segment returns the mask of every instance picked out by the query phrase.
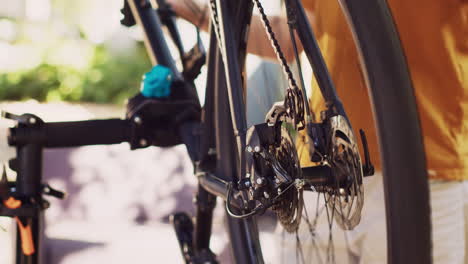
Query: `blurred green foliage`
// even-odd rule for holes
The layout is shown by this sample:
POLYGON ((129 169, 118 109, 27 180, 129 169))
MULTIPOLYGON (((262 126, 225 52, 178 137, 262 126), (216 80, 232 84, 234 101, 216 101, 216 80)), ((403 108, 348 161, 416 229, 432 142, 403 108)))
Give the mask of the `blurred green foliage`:
POLYGON ((120 25, 122 0, 97 1, 91 0, 70 1, 66 0, 35 0, 31 1, 20 0, 16 1, 4 1, 0 14, 0 100, 23 100, 32 99, 40 101, 59 101, 109 103, 122 104, 125 100, 139 91, 142 75, 150 70, 151 66, 139 33, 133 29, 128 29, 120 25))
POLYGON ((53 101, 62 100, 76 102, 81 101, 103 103, 113 103, 122 104, 126 98, 128 98, 138 92, 141 80, 142 74, 149 70, 151 65, 148 59, 142 43, 138 43, 135 48, 127 50, 124 54, 117 54, 109 50, 104 43, 94 47, 92 58, 88 66, 83 69, 77 69, 70 66, 62 65, 53 65, 45 63, 41 64, 35 68, 16 72, 11 72, 4 74, 0 74, 0 100, 19 100, 34 99, 40 101, 53 101))

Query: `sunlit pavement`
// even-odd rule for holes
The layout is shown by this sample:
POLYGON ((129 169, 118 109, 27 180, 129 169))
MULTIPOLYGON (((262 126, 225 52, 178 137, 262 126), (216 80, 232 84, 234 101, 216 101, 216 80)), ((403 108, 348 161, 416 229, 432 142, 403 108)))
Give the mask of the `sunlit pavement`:
MULTIPOLYGON (((50 228, 47 233, 50 238, 47 243, 48 247, 48 258, 52 261, 49 263, 64 263, 68 264, 91 263, 132 263, 132 261, 142 261, 139 263, 183 263, 174 233, 170 225, 160 223, 144 225, 106 224, 78 223, 69 222, 60 225, 56 225, 50 228)), ((219 237, 214 237, 215 246, 219 237)))
POLYGON ((148 262, 159 259, 167 263, 179 263, 182 255, 178 254, 178 245, 172 230, 169 225, 162 224, 144 225, 131 225, 108 223, 110 224, 96 224, 70 221, 65 223, 52 226, 47 229, 47 259, 52 263, 130 263, 133 261, 141 261, 148 262))

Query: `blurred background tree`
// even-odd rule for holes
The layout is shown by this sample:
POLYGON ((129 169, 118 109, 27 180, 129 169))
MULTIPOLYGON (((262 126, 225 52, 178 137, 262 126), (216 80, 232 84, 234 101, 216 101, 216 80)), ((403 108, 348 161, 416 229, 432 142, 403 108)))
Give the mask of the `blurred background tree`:
POLYGON ((119 24, 121 16, 119 11, 123 4, 123 0, 94 1, 90 0, 71 1, 67 0, 18 0, 14 1, 0 0, 0 61, 0 100, 19 100, 34 99, 40 101, 58 101, 56 100, 122 104, 124 100, 138 91, 142 74, 148 70, 151 66, 147 58, 138 28, 127 29, 119 24))
MULTIPOLYGON (((31 99, 43 102, 58 101, 124 104, 125 100, 139 91, 142 75, 151 68, 143 43, 141 29, 137 27, 127 28, 120 24, 121 15, 120 10, 123 6, 124 0, 108 0, 104 1, 84 0, 0 0, 0 101, 19 101, 31 99)), ((254 56, 250 56, 247 65, 248 77, 255 76, 248 88, 248 105, 255 104, 253 123, 263 121, 264 112, 268 110, 273 100, 279 100, 283 87, 278 85, 282 76, 277 65, 265 62, 254 56), (264 98, 265 88, 276 93, 272 98, 264 98), (259 102, 264 106, 265 111, 258 111, 259 102)), ((184 36, 183 41, 187 50, 196 43, 196 31, 193 26, 179 19, 178 26, 184 36)), ((204 67, 200 76, 195 81, 200 99, 203 105, 206 71, 204 67)), ((281 10, 278 1, 265 2, 269 14, 277 13, 281 10)), ((208 45, 208 33, 201 36, 206 48, 208 45)), ((170 49, 175 50, 175 46, 169 42, 170 49)))

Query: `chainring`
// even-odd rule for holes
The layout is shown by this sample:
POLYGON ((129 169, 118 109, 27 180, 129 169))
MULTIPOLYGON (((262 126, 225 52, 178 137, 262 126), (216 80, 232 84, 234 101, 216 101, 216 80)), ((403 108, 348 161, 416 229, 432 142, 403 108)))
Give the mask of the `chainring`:
POLYGON ((293 142, 289 133, 285 127, 281 125, 281 139, 278 147, 270 146, 269 151, 270 153, 292 179, 292 186, 288 186, 288 189, 283 192, 277 199, 277 201, 271 208, 277 215, 279 221, 287 232, 295 232, 298 228, 301 220, 303 205, 303 190, 295 187, 294 184, 295 179, 300 179, 302 173, 294 142, 293 142))

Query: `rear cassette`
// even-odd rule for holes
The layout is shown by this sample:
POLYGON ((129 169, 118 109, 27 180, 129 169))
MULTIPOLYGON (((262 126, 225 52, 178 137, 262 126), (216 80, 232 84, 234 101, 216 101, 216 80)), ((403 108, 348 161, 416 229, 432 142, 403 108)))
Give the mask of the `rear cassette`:
POLYGON ((272 207, 277 215, 278 219, 287 232, 293 232, 297 230, 300 224, 303 206, 303 188, 297 188, 294 184, 295 180, 301 178, 301 171, 298 157, 294 142, 293 142, 289 133, 283 125, 281 128, 281 140, 278 147, 270 146, 269 152, 287 173, 292 180, 288 189, 281 193, 272 207))

